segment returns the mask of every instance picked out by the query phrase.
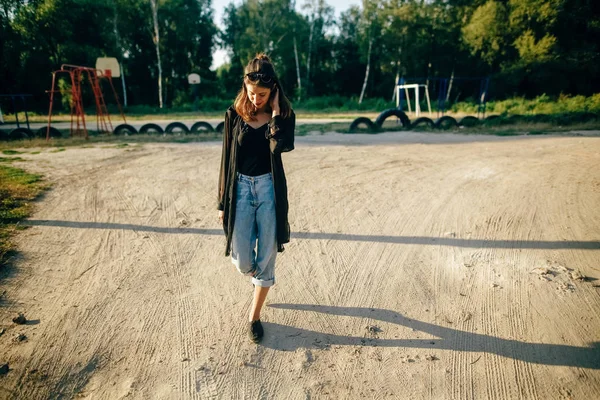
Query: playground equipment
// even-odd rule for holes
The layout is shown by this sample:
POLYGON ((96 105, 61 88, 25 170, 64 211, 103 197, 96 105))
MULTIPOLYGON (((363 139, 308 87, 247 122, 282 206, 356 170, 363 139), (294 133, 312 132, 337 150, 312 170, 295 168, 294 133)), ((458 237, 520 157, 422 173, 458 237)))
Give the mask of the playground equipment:
MULTIPOLYGON (((449 78, 400 78, 397 83, 396 102, 397 108, 402 111, 403 93, 401 89, 406 88, 404 91, 406 96, 407 101, 408 111, 411 112, 410 97, 407 89, 414 88, 416 100, 415 111, 418 118, 420 112, 419 97, 419 89, 423 88, 425 92, 430 114, 431 108, 429 97, 429 91, 430 87, 437 88, 438 95, 437 102, 437 108, 438 118, 444 115, 448 104, 453 87, 460 83, 462 87, 471 85, 470 89, 474 92, 478 81, 478 94, 473 93, 472 97, 477 99, 478 105, 477 118, 485 118, 486 108, 490 78, 488 77, 451 77, 449 78)), ((463 93, 460 90, 458 97, 463 93)))
POLYGON ((405 84, 401 83, 396 86, 397 90, 396 97, 396 105, 401 111, 401 104, 402 90, 404 90, 407 99, 408 111, 411 112, 411 107, 410 100, 409 89, 413 89, 415 97, 415 112, 416 116, 419 116, 421 112, 420 103, 420 89, 423 88, 427 100, 428 112, 431 113, 431 106, 428 87, 426 84, 405 84))
MULTIPOLYGON (((16 119, 17 129, 21 128, 19 119, 18 114, 19 110, 17 106, 17 100, 21 100, 22 108, 25 114, 25 122, 27 126, 27 129, 30 129, 27 108, 27 103, 26 98, 33 96, 30 94, 0 94, 0 98, 10 98, 11 100, 12 108, 16 119)), ((1 109, 0 110, 0 121, 4 124, 4 120, 2 116, 1 109)))
MULTIPOLYGON (((3 132, 0 133, 0 140, 15 139, 25 139, 33 137, 33 133, 30 127, 27 108, 27 98, 33 96, 30 94, 0 94, 0 106, 1 104, 1 100, 6 99, 10 99, 17 127, 11 130, 7 133, 3 132), (21 122, 19 120, 19 101, 20 99, 21 109, 25 115, 25 120, 26 128, 21 126, 21 122)), ((3 125, 5 122, 0 110, 0 120, 3 125)))
POLYGON ((51 133, 52 114, 54 98, 54 94, 61 91, 56 89, 57 79, 57 74, 67 74, 71 82, 71 127, 70 131, 71 135, 78 134, 83 134, 86 139, 88 138, 88 132, 86 124, 82 92, 82 81, 87 78, 93 93, 96 107, 96 113, 97 131, 109 133, 113 131, 112 125, 101 88, 101 82, 104 78, 109 83, 121 115, 126 124, 126 120, 120 102, 112 81, 113 70, 118 78, 120 72, 118 63, 114 64, 110 58, 105 64, 100 63, 101 68, 94 68, 82 66, 63 64, 60 70, 52 71, 52 88, 46 93, 50 93, 50 99, 46 139, 49 140, 51 133))

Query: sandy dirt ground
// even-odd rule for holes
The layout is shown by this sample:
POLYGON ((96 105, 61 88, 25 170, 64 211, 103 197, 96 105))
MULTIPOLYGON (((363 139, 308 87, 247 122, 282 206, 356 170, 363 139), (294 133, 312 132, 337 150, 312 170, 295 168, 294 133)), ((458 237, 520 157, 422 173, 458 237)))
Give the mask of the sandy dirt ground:
POLYGON ((283 156, 289 185, 292 240, 278 257, 276 280, 263 313, 266 336, 260 345, 251 344, 244 331, 253 287, 224 256, 224 239, 215 208, 220 143, 107 145, 19 155, 28 161, 15 164, 30 171, 43 173, 54 186, 36 205, 36 211, 16 240, 20 252, 0 279, 0 364, 8 362, 11 370, 0 378, 0 399, 80 398, 118 399, 599 399, 600 389, 600 136, 495 137, 402 132, 373 135, 331 135, 298 137, 296 150, 283 156), (10 320, 21 311, 30 322, 19 326, 10 320))

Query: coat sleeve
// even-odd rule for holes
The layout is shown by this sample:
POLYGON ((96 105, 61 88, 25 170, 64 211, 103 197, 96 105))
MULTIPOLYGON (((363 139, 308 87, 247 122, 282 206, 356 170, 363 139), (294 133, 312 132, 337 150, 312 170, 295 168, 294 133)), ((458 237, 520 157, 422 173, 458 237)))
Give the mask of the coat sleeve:
POLYGON ((217 208, 222 211, 224 210, 226 186, 228 185, 227 179, 229 175, 229 166, 232 138, 232 114, 231 110, 228 110, 225 115, 223 138, 222 153, 219 177, 218 186, 218 204, 217 208))
POLYGON ((269 133, 268 137, 270 140, 270 146, 272 153, 276 154, 277 153, 292 151, 294 147, 295 117, 293 110, 290 116, 284 119, 282 116, 276 116, 271 119, 269 123, 269 133))

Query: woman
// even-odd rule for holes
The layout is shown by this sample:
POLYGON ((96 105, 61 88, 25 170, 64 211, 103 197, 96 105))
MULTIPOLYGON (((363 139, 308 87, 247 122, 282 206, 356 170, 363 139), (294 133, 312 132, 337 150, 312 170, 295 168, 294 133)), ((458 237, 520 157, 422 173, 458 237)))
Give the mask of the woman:
POLYGON ((270 287, 275 283, 274 271, 276 254, 284 250, 283 244, 289 242, 290 232, 288 221, 287 185, 280 153, 294 150, 295 115, 281 87, 270 59, 264 54, 259 54, 246 66, 242 86, 232 107, 227 110, 225 117, 222 154, 218 191, 218 215, 222 223, 227 238, 225 256, 231 255, 232 261, 240 273, 250 276, 254 287, 254 295, 249 317, 249 337, 257 344, 263 337, 263 328, 260 321, 260 313, 270 287))

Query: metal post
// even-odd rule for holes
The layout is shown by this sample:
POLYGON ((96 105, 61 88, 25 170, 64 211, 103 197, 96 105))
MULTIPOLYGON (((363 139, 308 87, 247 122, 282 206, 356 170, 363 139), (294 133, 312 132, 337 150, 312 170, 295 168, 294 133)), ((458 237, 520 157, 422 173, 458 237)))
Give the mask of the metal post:
POLYGON ((485 90, 484 92, 482 102, 483 100, 483 116, 485 117, 487 101, 487 94, 489 87, 489 83, 490 79, 488 76, 485 80, 485 90))
POLYGON ((428 108, 429 114, 431 114, 432 113, 431 108, 430 99, 429 95, 428 86, 425 86, 424 89, 426 97, 428 108))
MULTIPOLYGON (((112 82, 112 77, 108 77, 107 79, 112 89, 115 99, 117 103, 120 114, 123 119, 124 123, 127 123, 126 118, 124 114, 123 109, 121 106, 118 95, 112 82)), ((108 116, 109 118, 109 122, 110 120, 110 116, 108 116)), ((126 101, 126 96, 125 98, 125 103, 126 101)), ((120 75, 123 76, 123 74, 120 75)))
MULTIPOLYGON (((128 106, 127 95, 126 87, 125 83, 124 70, 122 66, 122 63, 118 64, 120 65, 121 79, 123 93, 124 103, 124 107, 126 107, 128 106)), ((121 109, 122 116, 123 114, 122 110, 121 109)), ((123 115, 124 121, 125 119, 125 117, 123 115)), ((120 108, 120 103, 119 106, 120 108)))
POLYGON ((418 87, 418 85, 415 89, 415 111, 417 118, 420 114, 420 108, 419 99, 420 91, 418 87))
POLYGON ((409 113, 412 112, 411 107, 411 102, 409 93, 408 88, 404 87, 406 88, 404 88, 407 99, 408 111, 409 113))
POLYGON ((446 100, 448 91, 448 89, 449 83, 448 85, 449 80, 446 78, 447 79, 443 79, 443 86, 442 84, 443 91, 442 89, 440 90, 441 98, 441 105, 442 115, 446 114, 445 113, 446 100))
POLYGON ((480 80, 480 92, 478 108, 478 117, 484 118, 485 117, 486 107, 486 97, 489 85, 489 77, 480 80))
POLYGON ((27 108, 26 99, 24 95, 21 95, 21 97, 23 104, 26 119, 27 129, 30 130, 31 130, 28 118, 27 108))
POLYGON ((20 125, 18 117, 18 110, 17 110, 15 101, 14 96, 11 95, 11 100, 16 120, 17 128, 20 128, 20 125))
MULTIPOLYGON (((402 95, 402 91, 400 87, 398 87, 399 93, 398 97, 397 95, 398 104, 398 108, 402 111, 402 100, 403 96, 402 95)), ((400 86, 405 84, 405 81, 403 77, 402 77, 398 83, 400 86)))
POLYGON ((437 106, 437 118, 441 117, 440 116, 440 111, 442 107, 441 97, 444 84, 443 79, 439 81, 438 93, 437 106))
POLYGON ((54 94, 55 80, 56 72, 52 72, 52 84, 50 92, 50 100, 48 118, 48 123, 46 135, 46 140, 49 141, 50 137, 51 115, 52 117, 53 100, 54 94))

